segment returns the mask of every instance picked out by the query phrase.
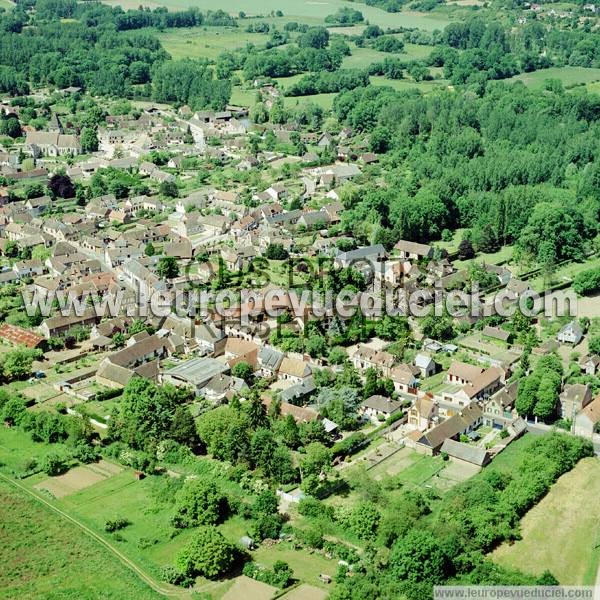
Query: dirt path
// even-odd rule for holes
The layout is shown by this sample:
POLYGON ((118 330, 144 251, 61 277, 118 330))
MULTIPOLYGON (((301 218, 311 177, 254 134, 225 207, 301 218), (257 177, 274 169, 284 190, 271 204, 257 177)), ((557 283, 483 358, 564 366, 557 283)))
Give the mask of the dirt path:
POLYGON ((188 591, 169 586, 157 581, 140 568, 114 546, 91 529, 74 518, 31 490, 14 480, 0 473, 0 478, 10 484, 27 494, 53 511, 69 521, 81 529, 89 536, 101 544, 114 554, 124 565, 130 569, 151 588, 159 594, 171 598, 191 599, 192 595, 188 591))

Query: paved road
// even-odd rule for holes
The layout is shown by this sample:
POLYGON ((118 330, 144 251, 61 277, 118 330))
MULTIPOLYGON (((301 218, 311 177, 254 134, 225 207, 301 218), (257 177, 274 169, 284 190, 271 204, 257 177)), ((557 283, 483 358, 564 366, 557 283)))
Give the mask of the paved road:
POLYGON ((82 530, 90 537, 101 544, 114 554, 123 564, 131 570, 150 587, 157 593, 170 598, 175 598, 190 599, 192 595, 188 591, 165 585, 164 583, 157 581, 136 565, 113 545, 91 529, 57 507, 18 482, 0 473, 0 478, 10 484, 19 489, 78 527, 82 530))

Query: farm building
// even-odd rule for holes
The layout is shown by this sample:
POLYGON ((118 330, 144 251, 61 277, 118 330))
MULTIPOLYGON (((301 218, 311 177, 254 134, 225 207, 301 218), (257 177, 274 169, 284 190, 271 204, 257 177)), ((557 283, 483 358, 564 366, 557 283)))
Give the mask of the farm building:
POLYGON ((0 328, 0 338, 4 339, 12 344, 25 346, 28 348, 39 348, 44 343, 45 338, 27 329, 6 323, 4 323, 0 328))
POLYGON ((484 449, 450 439, 446 439, 442 445, 440 452, 446 454, 455 462, 475 465, 479 467, 483 467, 490 462, 490 457, 488 452, 484 449))

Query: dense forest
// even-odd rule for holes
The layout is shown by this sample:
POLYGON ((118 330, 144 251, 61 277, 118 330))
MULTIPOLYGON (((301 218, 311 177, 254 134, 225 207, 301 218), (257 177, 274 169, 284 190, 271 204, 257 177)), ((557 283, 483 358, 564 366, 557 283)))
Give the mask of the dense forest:
MULTIPOLYGON (((148 88, 139 88, 140 84, 148 84, 154 77, 157 81, 156 100, 179 100, 168 95, 161 89, 170 86, 174 77, 179 77, 183 69, 177 68, 170 74, 159 67, 170 58, 150 28, 236 25, 236 21, 222 11, 203 13, 193 9, 170 14, 166 9, 149 10, 145 9, 123 11, 120 7, 112 8, 95 2, 77 3, 71 0, 41 0, 35 4, 35 14, 26 13, 27 6, 21 4, 13 11, 0 15, 0 79, 0 92, 16 95, 26 93, 30 87, 52 85, 62 89, 71 86, 82 87, 93 94, 117 97, 133 97, 136 92, 145 96, 153 91, 148 88), (163 86, 165 77, 171 80, 163 86), (59 19, 73 19, 67 22, 59 19)), ((200 107, 213 105, 217 108, 224 106, 230 96, 226 82, 220 82, 210 86, 214 93, 214 98, 206 99, 205 82, 215 77, 198 62, 193 67, 192 77, 198 77, 199 81, 192 87, 187 83, 181 84, 185 90, 185 101, 193 101, 200 107)))
POLYGON ((340 94, 334 102, 334 112, 342 123, 369 134, 372 150, 385 153, 384 165, 389 167, 386 185, 370 184, 360 190, 348 189, 344 200, 348 209, 343 216, 344 228, 365 241, 391 243, 400 238, 424 241, 440 238, 445 229, 471 228, 474 243, 483 250, 492 251, 503 244, 515 243, 524 256, 548 264, 568 258, 580 258, 597 234, 600 212, 600 195, 598 191, 600 147, 599 137, 600 97, 583 93, 564 93, 560 88, 542 93, 528 90, 525 86, 496 83, 487 86, 482 97, 470 92, 442 92, 425 96, 415 91, 397 92, 388 88, 368 87, 340 94))

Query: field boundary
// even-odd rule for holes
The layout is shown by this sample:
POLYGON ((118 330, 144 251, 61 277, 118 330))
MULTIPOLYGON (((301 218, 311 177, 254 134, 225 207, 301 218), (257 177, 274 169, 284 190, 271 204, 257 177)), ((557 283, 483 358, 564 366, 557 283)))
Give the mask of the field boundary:
POLYGON ((150 587, 154 591, 166 597, 179 598, 191 598, 189 591, 168 588, 163 586, 155 580, 109 542, 90 528, 57 507, 31 490, 0 472, 0 479, 19 489, 78 527, 82 530, 90 537, 101 544, 111 552, 127 567, 131 570, 150 587))

